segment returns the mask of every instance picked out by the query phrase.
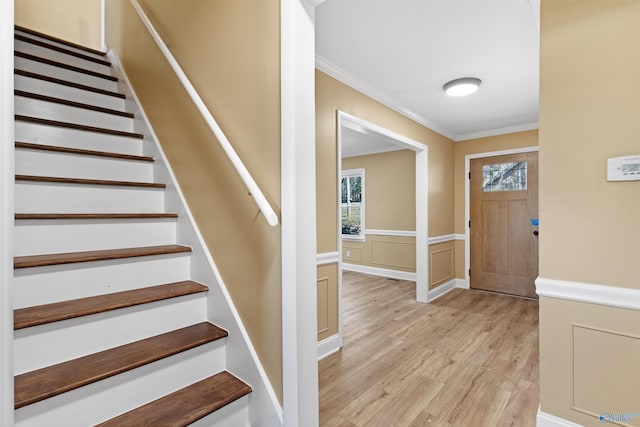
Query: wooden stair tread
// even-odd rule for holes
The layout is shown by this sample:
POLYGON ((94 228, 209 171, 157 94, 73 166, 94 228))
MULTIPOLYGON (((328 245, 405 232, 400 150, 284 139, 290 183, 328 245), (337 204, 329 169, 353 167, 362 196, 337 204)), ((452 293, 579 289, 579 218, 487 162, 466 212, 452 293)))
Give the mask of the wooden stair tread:
POLYGON ((15 409, 28 405, 121 373, 219 339, 228 336, 227 332, 210 323, 204 322, 138 341, 40 369, 15 376, 15 409))
POLYGON ((59 177, 26 175, 25 175, 15 175, 15 181, 43 182, 69 184, 99 185, 112 186, 138 187, 149 188, 166 188, 166 184, 160 183, 139 182, 106 180, 96 179, 75 178, 59 177))
POLYGON ((14 143, 16 148, 38 150, 64 153, 112 158, 118 159, 151 162, 156 160, 152 157, 118 153, 83 149, 58 146, 39 144, 18 141, 14 143))
POLYGON ((28 116, 19 115, 15 115, 15 121, 22 121, 37 124, 60 127, 79 130, 108 134, 118 136, 128 137, 140 139, 144 139, 144 135, 137 133, 116 130, 91 126, 88 126, 74 123, 64 122, 28 116))
POLYGON ((19 31, 49 40, 55 42, 86 51, 97 55, 106 56, 106 53, 102 51, 94 49, 59 38, 43 33, 22 26, 14 25, 15 30, 19 31))
POLYGON ((71 71, 88 75, 110 81, 117 82, 118 78, 109 74, 105 74, 73 65, 57 61, 20 51, 15 50, 14 53, 15 56, 37 62, 71 71))
POLYGON ((134 114, 127 112, 97 106, 68 100, 19 90, 14 90, 14 95, 47 102, 55 103, 72 107, 84 109, 128 118, 134 118, 134 114))
POLYGON ((20 69, 14 69, 14 74, 22 76, 41 80, 46 81, 53 83, 75 88, 100 94, 105 95, 126 99, 126 95, 121 93, 106 90, 61 79, 20 69))
POLYGON ((20 256, 14 257, 14 269, 47 266, 65 264, 109 260, 149 256, 181 253, 192 252, 191 247, 174 244, 172 245, 166 245, 142 247, 88 251, 35 255, 20 256))
POLYGON ((77 220, 100 219, 171 219, 178 218, 178 213, 15 213, 15 220, 77 220))
POLYGON ((111 62, 103 59, 97 58, 55 45, 36 39, 29 37, 24 36, 20 34, 15 34, 14 39, 28 43, 61 53, 75 57, 81 59, 92 62, 109 67, 111 67, 111 62))
POLYGON ((14 330, 22 329, 45 324, 114 310, 173 298, 207 291, 208 287, 193 281, 178 282, 107 294, 18 309, 14 310, 14 330))
POLYGON ((169 425, 173 427, 181 427, 186 426, 246 395, 252 391, 251 387, 228 372, 223 371, 156 400, 97 425, 96 427, 138 426, 150 426, 169 425))

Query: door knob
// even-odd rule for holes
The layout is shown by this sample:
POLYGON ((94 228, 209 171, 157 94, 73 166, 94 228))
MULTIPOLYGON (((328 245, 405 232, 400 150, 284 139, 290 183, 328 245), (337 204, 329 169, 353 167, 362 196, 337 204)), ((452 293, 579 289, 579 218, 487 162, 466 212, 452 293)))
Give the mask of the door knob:
POLYGON ((533 232, 534 236, 538 236, 539 234, 538 230, 534 230, 533 232))

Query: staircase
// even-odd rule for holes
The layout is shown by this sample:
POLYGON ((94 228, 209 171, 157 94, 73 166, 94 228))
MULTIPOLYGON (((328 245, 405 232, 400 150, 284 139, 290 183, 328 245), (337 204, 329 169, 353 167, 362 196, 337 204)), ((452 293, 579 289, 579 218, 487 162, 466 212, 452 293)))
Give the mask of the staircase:
POLYGON ((229 372, 228 349, 229 332, 210 322, 210 287, 192 280, 194 247, 180 242, 179 213, 167 211, 167 184, 156 179, 171 175, 148 154, 157 150, 143 123, 120 75, 105 54, 17 26, 15 36, 15 69, 16 201, 14 265, 14 322, 15 421, 17 426, 185 426, 248 426, 251 387, 229 372))

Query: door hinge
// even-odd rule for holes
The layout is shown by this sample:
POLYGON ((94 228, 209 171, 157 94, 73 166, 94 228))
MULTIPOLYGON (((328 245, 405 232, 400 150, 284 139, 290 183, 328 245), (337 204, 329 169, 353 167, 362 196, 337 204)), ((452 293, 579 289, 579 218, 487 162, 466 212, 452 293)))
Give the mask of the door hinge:
POLYGON ((471 269, 468 270, 469 276, 470 278, 471 276, 471 269))
POLYGON ((469 219, 468 224, 469 229, 471 226, 471 222, 469 219))
POLYGON ((470 181, 471 177, 471 172, 469 172, 468 174, 468 178, 470 181))

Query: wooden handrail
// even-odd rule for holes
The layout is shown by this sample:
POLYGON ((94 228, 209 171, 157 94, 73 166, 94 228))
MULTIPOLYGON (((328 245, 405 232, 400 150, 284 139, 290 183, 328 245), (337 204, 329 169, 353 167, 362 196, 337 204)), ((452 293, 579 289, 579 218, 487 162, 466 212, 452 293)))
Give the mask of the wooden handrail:
POLYGON ((224 133, 212 115, 169 49, 156 30, 139 4, 137 0, 131 0, 131 3, 163 54, 171 67, 191 98, 207 124, 214 134, 251 194, 264 217, 271 226, 276 226, 279 222, 279 218, 271 206, 224 133))

